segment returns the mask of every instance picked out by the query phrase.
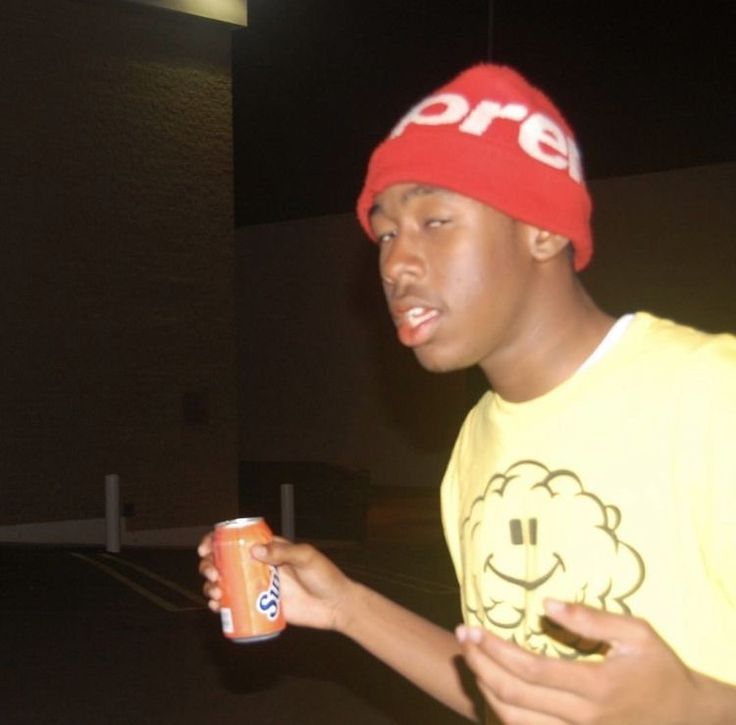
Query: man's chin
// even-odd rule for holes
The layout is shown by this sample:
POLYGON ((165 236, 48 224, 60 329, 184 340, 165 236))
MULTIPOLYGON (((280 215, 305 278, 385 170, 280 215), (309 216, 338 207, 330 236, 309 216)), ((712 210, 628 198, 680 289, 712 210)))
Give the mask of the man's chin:
POLYGON ((472 367, 475 363, 463 361, 451 356, 442 354, 428 347, 421 346, 413 349, 416 358, 420 365, 426 370, 433 373, 447 373, 454 372, 472 367))

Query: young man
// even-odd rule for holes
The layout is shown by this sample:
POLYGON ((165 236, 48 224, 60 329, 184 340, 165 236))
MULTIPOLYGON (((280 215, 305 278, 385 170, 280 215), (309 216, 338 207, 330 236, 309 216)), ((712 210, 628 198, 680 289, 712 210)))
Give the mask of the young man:
MULTIPOLYGON (((443 526, 461 588, 465 624, 452 635, 349 579, 311 546, 280 541, 253 551, 256 558, 281 567, 284 611, 289 622, 341 631, 458 712, 474 717, 473 706, 460 681, 455 659, 462 655, 491 709, 502 722, 547 725, 566 723, 736 723, 736 459, 730 449, 736 423, 736 337, 712 336, 640 312, 614 321, 594 304, 575 276, 591 259, 590 204, 572 131, 553 104, 512 69, 482 64, 466 71, 410 110, 373 154, 358 205, 359 220, 379 246, 381 280, 400 341, 413 349, 423 367, 438 372, 480 365, 492 388, 469 413, 460 433, 442 485, 443 526)), ((206 590, 216 611, 219 592, 207 537, 200 547, 206 590)))

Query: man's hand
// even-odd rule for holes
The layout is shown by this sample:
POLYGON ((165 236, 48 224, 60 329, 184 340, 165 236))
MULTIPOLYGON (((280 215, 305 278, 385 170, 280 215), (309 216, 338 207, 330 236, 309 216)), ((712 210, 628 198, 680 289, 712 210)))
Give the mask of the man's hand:
POLYGON ((547 600, 545 606, 547 616, 561 626, 590 640, 607 642, 610 647, 603 662, 578 662, 546 657, 526 651, 479 628, 458 627, 457 634, 466 662, 475 675, 480 689, 499 718, 509 725, 562 725, 595 723, 602 725, 685 725, 736 722, 736 689, 688 669, 647 622, 633 617, 613 614, 583 606, 547 600))
MULTIPOLYGON (((281 590, 281 602, 286 619, 291 624, 335 630, 347 636, 441 702, 467 717, 474 717, 474 704, 466 692, 456 662, 460 654, 460 646, 451 632, 415 614, 365 586, 350 579, 327 558, 310 545, 291 543, 283 539, 276 539, 266 546, 254 546, 250 553, 261 561, 279 567, 281 590)), ((204 590, 213 611, 218 611, 220 598, 219 575, 212 556, 212 534, 204 537, 197 550, 201 558, 199 568, 206 580, 204 590)))
MULTIPOLYGON (((340 629, 350 610, 349 598, 355 584, 324 555, 308 544, 295 544, 277 537, 270 544, 252 546, 251 555, 262 562, 279 567, 281 590, 281 602, 286 620, 291 624, 327 629, 340 629)), ((215 567, 212 549, 212 534, 207 534, 199 544, 198 551, 200 558, 199 570, 206 580, 203 588, 211 611, 219 611, 222 592, 219 586, 219 573, 215 567)))

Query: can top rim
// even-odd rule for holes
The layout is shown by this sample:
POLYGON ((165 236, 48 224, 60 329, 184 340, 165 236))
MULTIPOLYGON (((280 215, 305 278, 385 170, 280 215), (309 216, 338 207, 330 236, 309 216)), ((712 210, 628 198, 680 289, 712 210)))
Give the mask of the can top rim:
POLYGON ((238 528, 248 526, 263 521, 263 517, 259 516, 255 517, 241 517, 216 523, 214 528, 238 528))

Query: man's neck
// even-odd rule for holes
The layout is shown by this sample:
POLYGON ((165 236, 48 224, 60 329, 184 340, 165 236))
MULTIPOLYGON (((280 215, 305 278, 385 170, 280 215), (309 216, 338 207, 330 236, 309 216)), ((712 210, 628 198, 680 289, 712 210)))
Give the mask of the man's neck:
POLYGON ((512 345, 483 367, 484 372, 492 387, 498 395, 511 402, 522 402, 536 398, 550 391, 572 376, 598 346, 616 321, 598 307, 574 276, 569 285, 562 293, 546 299, 539 309, 533 311, 533 324, 521 325, 522 331, 512 345))

